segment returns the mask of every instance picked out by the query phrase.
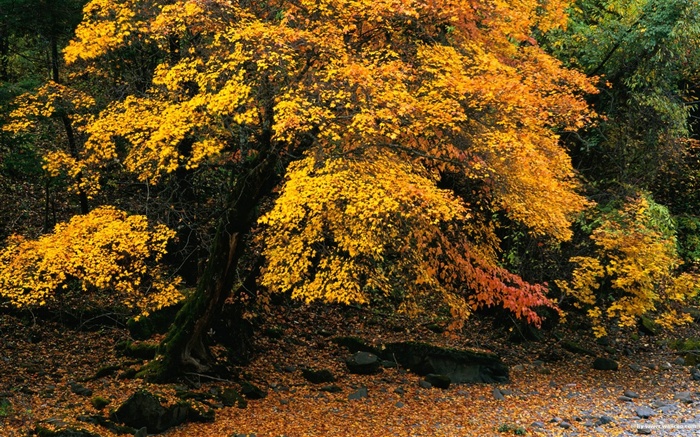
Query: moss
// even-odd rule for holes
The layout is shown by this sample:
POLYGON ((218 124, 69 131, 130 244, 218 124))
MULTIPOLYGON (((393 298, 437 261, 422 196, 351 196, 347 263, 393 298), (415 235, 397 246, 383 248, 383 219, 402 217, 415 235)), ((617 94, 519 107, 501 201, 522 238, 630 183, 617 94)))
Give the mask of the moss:
POLYGON ((109 400, 101 396, 95 396, 91 398, 91 403, 95 409, 100 410, 104 409, 110 402, 109 400))
POLYGON ((687 339, 680 339, 672 341, 670 345, 673 349, 680 351, 696 351, 700 350, 700 338, 689 338, 687 339))

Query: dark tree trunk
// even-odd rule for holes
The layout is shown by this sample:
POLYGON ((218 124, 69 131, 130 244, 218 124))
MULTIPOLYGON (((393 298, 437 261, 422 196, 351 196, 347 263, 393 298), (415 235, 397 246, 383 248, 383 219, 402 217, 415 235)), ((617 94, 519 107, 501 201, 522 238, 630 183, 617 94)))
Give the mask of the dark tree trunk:
MULTIPOLYGON (((72 157, 77 159, 79 156, 79 149, 70 118, 63 112, 60 117, 65 129, 70 154, 72 157)), ((60 83, 59 64, 60 62, 58 46, 58 39, 55 37, 51 37, 51 76, 53 81, 58 84, 60 83)), ((83 214, 87 214, 89 211, 89 206, 87 194, 82 187, 78 187, 78 194, 81 212, 83 214)), ((82 173, 77 174, 77 181, 79 184, 82 179, 82 173)))
MULTIPOLYGON (((213 363, 213 358, 204 341, 212 323, 218 319, 225 304, 238 277, 239 262, 245 251, 245 245, 242 241, 254 222, 257 208, 261 199, 270 193, 276 180, 275 170, 278 160, 275 154, 267 153, 250 162, 244 170, 234 175, 234 184, 228 195, 226 212, 220 219, 206 268, 198 282, 198 286, 194 295, 190 297, 178 314, 168 334, 160 347, 161 358, 145 368, 142 374, 152 380, 161 381, 170 379, 185 369, 201 372, 208 371, 213 363)), ((234 305, 241 305, 237 299, 233 296, 234 305)), ((236 313, 242 308, 234 309, 236 313)), ((236 326, 228 328, 236 330, 236 326)))

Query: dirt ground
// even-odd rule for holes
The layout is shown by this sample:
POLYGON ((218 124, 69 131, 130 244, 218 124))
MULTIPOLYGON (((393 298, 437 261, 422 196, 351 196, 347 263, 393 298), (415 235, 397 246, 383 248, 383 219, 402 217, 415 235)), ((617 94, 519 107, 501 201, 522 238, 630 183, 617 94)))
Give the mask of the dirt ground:
POLYGON ((163 437, 296 436, 607 436, 644 434, 668 436, 700 435, 700 382, 691 380, 690 367, 682 364, 670 344, 673 339, 700 337, 697 323, 675 333, 650 336, 632 332, 621 333, 607 349, 596 342, 588 330, 559 327, 546 333, 544 340, 519 343, 509 342, 510 328, 496 326, 490 317, 474 318, 457 336, 432 332, 427 324, 359 309, 325 306, 276 308, 255 338, 256 353, 250 364, 231 373, 231 377, 190 374, 176 384, 150 385, 141 380, 125 378, 126 370, 139 367, 144 361, 115 354, 115 345, 130 335, 123 327, 107 326, 79 331, 55 322, 22 319, 14 315, 0 314, 0 436, 7 437, 33 435, 38 425, 49 429, 72 426, 106 437, 118 435, 100 426, 77 419, 89 416, 106 416, 138 389, 145 388, 174 403, 182 388, 206 394, 218 392, 227 387, 238 388, 241 377, 267 392, 266 398, 248 401, 246 408, 224 407, 213 401, 208 403, 217 411, 214 423, 188 423, 162 433, 163 437), (401 368, 390 368, 377 375, 350 375, 344 363, 350 353, 331 340, 336 336, 356 335, 375 345, 400 340, 427 341, 438 345, 494 351, 510 368, 510 382, 499 384, 452 384, 447 390, 420 387, 421 378, 401 368), (563 340, 573 341, 596 355, 612 357, 620 364, 617 372, 592 369, 593 356, 570 352, 564 346, 563 340), (302 368, 329 369, 337 379, 333 384, 312 384, 302 377, 302 368), (97 370, 111 366, 119 370, 95 379, 97 370), (639 407, 649 407, 652 416, 641 419, 639 407), (96 408, 96 396, 109 402, 106 407, 96 408), (75 393, 76 384, 91 393, 75 393))

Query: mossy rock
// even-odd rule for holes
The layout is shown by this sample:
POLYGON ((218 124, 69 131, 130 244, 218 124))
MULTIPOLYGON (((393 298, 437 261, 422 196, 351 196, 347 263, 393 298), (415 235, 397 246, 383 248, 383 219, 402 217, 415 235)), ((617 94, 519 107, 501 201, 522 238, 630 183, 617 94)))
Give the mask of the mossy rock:
POLYGON ((689 366, 695 366, 699 364, 700 364, 700 353, 694 352, 690 353, 689 353, 684 356, 684 365, 689 366))
POLYGON ((393 360, 415 373, 423 376, 429 374, 439 374, 448 376, 453 383, 485 383, 504 382, 508 380, 508 368, 496 354, 486 352, 463 349, 444 348, 425 343, 415 342, 399 342, 385 345, 379 352, 379 356, 386 360, 393 360))
POLYGON ((655 336, 661 333, 662 328, 655 321, 648 317, 642 316, 640 320, 639 328, 641 332, 651 336, 655 336))
POLYGON ((241 394, 236 390, 232 388, 228 387, 222 390, 218 397, 222 404, 227 407, 231 407, 235 406, 239 408, 247 408, 247 402, 241 394))
POLYGON ((91 399, 91 403, 95 409, 100 410, 104 409, 110 402, 111 401, 101 396, 95 396, 91 399))
POLYGON ((678 339, 671 342, 670 345, 672 348, 678 351, 700 351, 700 338, 690 338, 686 339, 678 339))
POLYGON ((117 352, 124 356, 146 360, 150 360, 155 358, 158 346, 158 344, 141 341, 127 341, 118 343, 115 347, 117 352))
POLYGON ((583 347, 577 343, 572 341, 567 340, 562 342, 562 348, 568 351, 573 353, 595 357, 596 353, 587 348, 583 347))

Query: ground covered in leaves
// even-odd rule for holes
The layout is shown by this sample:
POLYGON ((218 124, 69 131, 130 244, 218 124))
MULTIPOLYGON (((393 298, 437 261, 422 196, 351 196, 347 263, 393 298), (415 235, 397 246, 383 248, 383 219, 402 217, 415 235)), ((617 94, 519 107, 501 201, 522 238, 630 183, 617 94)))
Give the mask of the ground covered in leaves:
POLYGON ((151 385, 131 377, 144 360, 120 354, 115 346, 130 338, 126 328, 104 324, 85 329, 68 328, 59 321, 36 320, 9 314, 0 314, 0 435, 4 437, 35 435, 39 429, 79 428, 104 437, 119 435, 85 418, 106 417, 138 389, 145 388, 173 404, 181 392, 199 393, 203 404, 215 412, 215 421, 184 424, 162 433, 164 437, 253 435, 258 436, 489 436, 523 435, 542 436, 570 435, 603 436, 648 433, 667 436, 700 434, 700 382, 692 379, 692 367, 684 364, 681 356, 672 347, 674 339, 700 338, 698 323, 678 332, 653 336, 638 332, 624 332, 608 345, 596 342, 585 328, 574 323, 549 330, 540 341, 511 342, 513 327, 495 325, 493 317, 474 318, 459 335, 444 335, 439 327, 353 308, 313 307, 278 307, 256 334, 256 353, 249 365, 232 370, 230 377, 190 374, 177 384, 151 385), (352 375, 344 364, 349 352, 333 340, 340 336, 356 336, 374 345, 403 340, 422 341, 445 346, 494 351, 510 366, 510 382, 497 384, 452 384, 448 389, 426 388, 422 378, 402 368, 387 368, 377 375, 352 375), (240 390, 243 379, 266 392, 265 397, 225 408, 215 395, 230 387, 240 390), (304 378, 304 369, 329 370, 336 381, 314 384, 304 378), (591 365, 597 356, 614 358, 620 365, 617 371, 594 370, 591 365))

